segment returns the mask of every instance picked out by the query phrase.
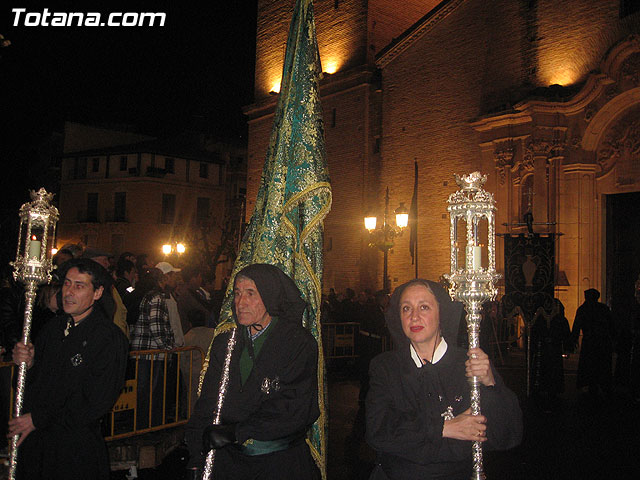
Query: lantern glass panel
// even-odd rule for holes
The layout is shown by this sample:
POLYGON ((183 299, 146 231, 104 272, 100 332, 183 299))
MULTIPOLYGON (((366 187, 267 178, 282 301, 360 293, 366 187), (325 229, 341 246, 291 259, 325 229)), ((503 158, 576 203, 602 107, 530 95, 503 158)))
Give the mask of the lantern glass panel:
POLYGON ((488 219, 485 217, 481 217, 477 223, 477 240, 478 244, 481 248, 481 264, 483 268, 488 268, 489 263, 488 260, 488 219))
POLYGON ((458 269, 464 269, 465 267, 466 252, 467 240, 466 233, 467 235, 467 224, 465 219, 462 217, 457 220, 456 229, 456 237, 455 241, 457 246, 457 257, 456 257, 458 269))

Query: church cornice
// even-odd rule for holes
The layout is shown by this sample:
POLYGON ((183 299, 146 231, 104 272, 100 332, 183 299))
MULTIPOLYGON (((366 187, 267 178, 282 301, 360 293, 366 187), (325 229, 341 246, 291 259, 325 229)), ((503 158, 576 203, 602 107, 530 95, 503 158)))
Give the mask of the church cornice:
POLYGON ((481 132, 489 131, 507 125, 516 125, 530 122, 535 115, 540 114, 555 114, 557 113, 567 115, 575 114, 586 109, 591 103, 602 95, 609 86, 616 82, 606 74, 592 74, 588 78, 584 86, 577 95, 565 102, 560 102, 533 100, 526 100, 515 105, 514 109, 517 113, 504 114, 486 117, 469 123, 476 131, 481 132))
POLYGON ((419 39, 434 28, 437 24, 445 18, 466 0, 445 0, 433 9, 385 47, 376 55, 376 65, 380 68, 384 68, 391 62, 405 51, 419 39))

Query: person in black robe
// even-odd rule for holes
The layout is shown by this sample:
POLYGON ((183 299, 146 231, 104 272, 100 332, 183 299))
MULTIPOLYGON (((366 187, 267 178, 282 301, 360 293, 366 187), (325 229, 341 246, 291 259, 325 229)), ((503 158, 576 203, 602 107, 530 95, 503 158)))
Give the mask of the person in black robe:
POLYGON ((108 273, 103 267, 89 259, 77 259, 66 262, 62 292, 64 313, 50 320, 42 329, 35 345, 18 342, 13 351, 13 360, 18 366, 22 361, 27 363, 28 371, 23 413, 9 422, 9 435, 20 435, 18 457, 18 478, 31 479, 108 479, 110 474, 107 450, 100 428, 100 419, 111 409, 123 386, 129 344, 121 330, 114 324, 103 308, 104 298, 111 290, 111 280, 108 273))
POLYGON ((492 367, 486 354, 478 348, 467 351, 454 346, 462 307, 459 303, 453 302, 443 288, 435 282, 417 279, 398 287, 393 294, 385 314, 387 326, 393 339, 394 350, 379 355, 372 361, 370 371, 370 389, 366 400, 367 442, 376 452, 376 463, 369 480, 389 480, 414 478, 423 480, 440 479, 469 479, 472 472, 472 441, 483 441, 485 448, 506 449, 514 447, 520 443, 522 435, 522 414, 515 394, 507 388, 500 376, 492 367), (482 415, 472 415, 470 408, 470 388, 468 382, 469 376, 478 376, 480 381, 482 415))
POLYGON ((568 321, 565 316, 564 306, 560 300, 554 298, 554 309, 551 316, 538 315, 534 322, 532 330, 533 358, 532 387, 541 408, 545 411, 553 410, 557 406, 559 401, 557 395, 564 392, 564 377, 563 354, 571 350, 571 333, 568 321))
POLYGON ((596 289, 584 290, 585 302, 577 309, 572 331, 573 339, 576 345, 581 331, 583 335, 580 351, 576 388, 588 387, 589 393, 594 395, 609 394, 612 388, 612 361, 614 332, 612 315, 608 306, 598 301, 600 294, 596 289))
POLYGON ((305 439, 306 433, 319 415, 317 377, 318 348, 315 339, 302 325, 302 316, 306 305, 293 281, 276 266, 256 264, 244 268, 235 276, 233 314, 238 327, 237 341, 231 361, 228 386, 219 425, 212 425, 224 360, 230 332, 221 333, 213 339, 210 358, 201 393, 186 429, 185 439, 189 449, 188 478, 200 478, 206 454, 212 448, 216 449, 213 478, 279 480, 283 478, 310 479, 320 478, 305 439))

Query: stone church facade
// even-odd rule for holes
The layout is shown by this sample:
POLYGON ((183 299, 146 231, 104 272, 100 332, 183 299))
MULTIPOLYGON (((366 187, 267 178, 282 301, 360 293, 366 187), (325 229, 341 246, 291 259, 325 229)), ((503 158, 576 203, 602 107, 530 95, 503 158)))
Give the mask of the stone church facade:
MULTIPOLYGON (((389 188, 391 211, 402 201, 408 206, 413 193, 413 163, 419 163, 418 243, 418 269, 420 277, 436 279, 449 270, 449 223, 446 198, 457 189, 452 174, 479 170, 489 177, 485 188, 495 194, 498 209, 496 223, 498 234, 516 234, 526 231, 522 214, 531 209, 537 233, 557 233, 556 268, 569 282, 557 291, 571 320, 585 288, 599 288, 605 297, 612 283, 608 264, 607 196, 640 191, 640 15, 637 2, 620 0, 567 0, 459 0, 398 2, 374 0, 315 0, 318 41, 325 74, 321 84, 329 167, 333 186, 333 208, 325 223, 325 290, 382 288, 382 253, 368 247, 369 239, 362 220, 366 211, 383 211, 385 188, 389 188)), ((293 0, 258 1, 258 18, 255 103, 244 108, 249 120, 247 214, 252 213, 272 122, 277 88, 293 0)), ((409 234, 397 238, 389 256, 389 274, 392 289, 415 275, 409 251, 409 234)), ((501 242, 498 238, 498 270, 504 267, 501 242)))

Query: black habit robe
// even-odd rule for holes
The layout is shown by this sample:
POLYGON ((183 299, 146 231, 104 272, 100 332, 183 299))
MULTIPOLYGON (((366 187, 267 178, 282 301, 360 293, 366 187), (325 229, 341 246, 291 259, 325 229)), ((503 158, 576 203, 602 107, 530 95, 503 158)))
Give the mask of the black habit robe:
MULTIPOLYGON (((213 475, 215 479, 280 479, 287 478, 306 479, 315 478, 316 468, 305 441, 305 433, 319 415, 317 396, 317 344, 312 335, 301 326, 280 319, 268 327, 270 331, 255 360, 255 364, 244 385, 241 381, 240 357, 247 340, 245 332, 238 332, 238 340, 231 360, 229 384, 221 415, 221 424, 236 424, 237 445, 230 445, 216 451, 213 475), (251 439, 266 441, 295 437, 287 449, 261 455, 246 455, 239 446, 251 439)), ((216 336, 211 349, 210 363, 204 379, 203 388, 186 429, 186 441, 190 451, 189 467, 203 468, 202 435, 205 427, 211 424, 218 396, 218 388, 230 332, 216 336)))
POLYGON ((103 312, 101 304, 97 301, 91 313, 65 336, 68 315, 60 315, 48 322, 41 331, 35 345, 35 363, 28 373, 23 414, 30 413, 36 429, 30 433, 19 449, 18 468, 19 477, 30 479, 109 479, 109 464, 107 451, 100 427, 100 419, 111 409, 123 386, 128 354, 128 341, 122 332, 103 312))

